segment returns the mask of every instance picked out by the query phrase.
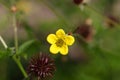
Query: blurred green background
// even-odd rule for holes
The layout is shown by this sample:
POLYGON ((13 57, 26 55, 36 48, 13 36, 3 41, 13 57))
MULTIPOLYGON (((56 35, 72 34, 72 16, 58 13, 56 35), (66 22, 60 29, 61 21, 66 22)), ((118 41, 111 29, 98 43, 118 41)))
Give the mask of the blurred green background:
MULTIPOLYGON (((24 54, 19 54, 21 55, 22 65, 23 63, 25 69, 27 69, 27 65, 30 57, 33 55, 41 52, 51 54, 51 56, 55 59, 56 67, 56 71, 54 76, 52 80, 120 80, 120 26, 119 22, 120 16, 120 0, 83 0, 84 2, 82 3, 86 3, 89 5, 88 6, 80 4, 82 5, 77 5, 72 1, 74 0, 0 0, 0 34, 4 39, 9 47, 14 47, 14 35, 12 23, 12 15, 11 6, 16 5, 17 9, 16 15, 17 17, 18 34, 19 42, 19 50, 24 54), (91 30, 90 40, 86 39, 88 38, 81 37, 81 35, 74 33, 73 34, 76 40, 74 45, 70 47, 69 48, 69 53, 67 56, 63 56, 59 54, 57 55, 52 55, 49 51, 49 45, 46 40, 47 35, 51 33, 55 33, 60 28, 64 29, 66 33, 71 33, 75 30, 78 29, 76 28, 82 25, 83 24, 90 24, 91 28, 90 32, 91 30), (112 22, 110 21, 108 20, 112 20, 112 22)), ((11 56, 9 57, 7 56, 1 57, 5 50, 1 42, 0 43, 0 80, 23 80, 23 77, 15 62, 12 60, 11 56)))

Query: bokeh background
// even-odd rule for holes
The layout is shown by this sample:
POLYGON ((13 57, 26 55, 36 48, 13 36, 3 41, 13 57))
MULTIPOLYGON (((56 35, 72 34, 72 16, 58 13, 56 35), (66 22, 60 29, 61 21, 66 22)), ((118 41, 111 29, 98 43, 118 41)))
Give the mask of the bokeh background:
MULTIPOLYGON (((22 65, 23 63, 25 69, 27 69, 27 65, 30 57, 33 55, 41 52, 51 54, 51 56, 55 59, 56 67, 56 71, 54 76, 52 80, 120 80, 120 26, 119 22, 120 18, 120 0, 84 0, 82 1, 84 2, 79 5, 75 4, 73 0, 0 0, 0 34, 4 39, 9 47, 14 47, 14 35, 12 23, 12 15, 11 6, 15 5, 17 8, 16 14, 17 18, 18 35, 19 41, 19 48, 23 53, 24 54, 21 54, 22 65), (65 56, 59 54, 55 55, 52 55, 49 51, 49 45, 46 40, 47 35, 51 33, 55 33, 60 28, 64 29, 66 33, 71 34, 74 36, 76 40, 74 44, 70 47, 69 48, 69 55, 65 56)), ((23 77, 15 62, 13 61, 11 57, 4 57, 0 58, 0 80, 23 80, 23 77)), ((5 50, 2 44, 0 42, 0 55, 5 50)))

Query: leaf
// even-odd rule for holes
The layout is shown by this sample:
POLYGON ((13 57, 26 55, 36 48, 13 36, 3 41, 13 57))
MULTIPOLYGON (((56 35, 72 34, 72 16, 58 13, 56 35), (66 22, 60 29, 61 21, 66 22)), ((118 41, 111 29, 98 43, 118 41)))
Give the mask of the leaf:
POLYGON ((11 55, 11 53, 10 49, 6 49, 8 50, 0 50, 0 59, 7 57, 11 55))
POLYGON ((26 50, 29 50, 30 46, 34 44, 36 41, 37 40, 31 40, 29 41, 28 41, 24 43, 20 46, 18 50, 18 54, 24 53, 26 50))

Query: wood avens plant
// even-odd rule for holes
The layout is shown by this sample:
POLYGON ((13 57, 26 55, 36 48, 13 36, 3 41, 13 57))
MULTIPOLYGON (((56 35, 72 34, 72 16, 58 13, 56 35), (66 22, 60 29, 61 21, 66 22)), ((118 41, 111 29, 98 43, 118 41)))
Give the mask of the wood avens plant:
MULTIPOLYGON (((33 78, 31 79, 36 78, 38 79, 36 80, 48 80, 53 77, 54 73, 56 69, 55 66, 54 59, 53 59, 47 54, 43 54, 42 52, 36 55, 33 55, 33 56, 30 60, 28 64, 28 67, 24 68, 21 62, 21 58, 20 60, 21 55, 18 54, 25 53, 19 50, 22 48, 19 48, 18 41, 18 35, 17 22, 16 17, 17 11, 18 11, 16 6, 14 4, 11 8, 12 16, 12 24, 14 31, 13 29, 14 33, 14 48, 10 48, 6 43, 2 37, 3 36, 0 36, 0 40, 3 45, 5 49, 6 50, 2 53, 0 53, 0 58, 4 57, 5 56, 12 56, 12 58, 19 68, 24 77, 25 80, 28 79, 32 80, 30 79, 33 78)), ((68 46, 74 45, 72 44, 75 42, 75 38, 71 35, 70 34, 66 34, 63 29, 58 29, 56 32, 56 34, 48 34, 47 38, 46 36, 48 43, 52 44, 51 45, 50 47, 50 51, 52 54, 56 54, 60 52, 63 55, 67 55, 69 51, 68 48, 68 46)), ((26 45, 34 42, 33 41, 33 40, 30 41, 25 44, 26 45)))

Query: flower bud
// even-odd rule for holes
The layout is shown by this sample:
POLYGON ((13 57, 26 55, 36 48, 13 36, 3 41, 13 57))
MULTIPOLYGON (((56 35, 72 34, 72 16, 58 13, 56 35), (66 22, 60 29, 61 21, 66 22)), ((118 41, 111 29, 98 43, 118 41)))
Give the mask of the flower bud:
POLYGON ((85 23, 81 25, 80 25, 75 29, 74 33, 79 34, 84 40, 88 42, 92 40, 93 33, 92 24, 92 20, 88 18, 89 19, 86 19, 85 23))
POLYGON ((11 11, 14 13, 17 11, 17 7, 14 5, 11 7, 11 11))
POLYGON ((81 4, 83 1, 84 0, 73 0, 73 2, 77 5, 81 4))
POLYGON ((108 18, 105 22, 106 25, 111 28, 115 26, 116 22, 118 24, 120 21, 119 22, 118 18, 114 17, 116 16, 110 15, 106 17, 108 18))

